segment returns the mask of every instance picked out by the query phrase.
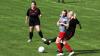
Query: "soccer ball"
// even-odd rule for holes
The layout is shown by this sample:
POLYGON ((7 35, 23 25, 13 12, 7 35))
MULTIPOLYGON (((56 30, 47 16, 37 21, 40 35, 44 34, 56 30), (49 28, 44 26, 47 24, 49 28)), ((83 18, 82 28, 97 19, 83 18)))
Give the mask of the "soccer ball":
POLYGON ((43 53, 45 50, 46 49, 42 46, 41 46, 38 48, 38 52, 43 53))

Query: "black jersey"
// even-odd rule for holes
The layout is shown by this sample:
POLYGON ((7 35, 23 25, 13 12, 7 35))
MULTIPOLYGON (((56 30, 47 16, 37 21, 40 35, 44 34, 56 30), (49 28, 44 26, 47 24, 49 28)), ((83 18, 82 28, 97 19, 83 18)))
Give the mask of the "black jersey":
POLYGON ((40 14, 41 14, 40 10, 41 9, 37 8, 34 10, 33 11, 30 7, 27 12, 27 16, 29 16, 29 18, 34 19, 38 19, 40 14))
POLYGON ((30 7, 27 12, 27 16, 29 17, 29 26, 31 26, 40 25, 40 21, 39 17, 41 13, 39 8, 37 8, 34 10, 33 11, 30 7))
POLYGON ((69 26, 68 30, 74 32, 75 32, 76 26, 77 24, 81 24, 80 23, 77 19, 71 19, 69 23, 69 26))

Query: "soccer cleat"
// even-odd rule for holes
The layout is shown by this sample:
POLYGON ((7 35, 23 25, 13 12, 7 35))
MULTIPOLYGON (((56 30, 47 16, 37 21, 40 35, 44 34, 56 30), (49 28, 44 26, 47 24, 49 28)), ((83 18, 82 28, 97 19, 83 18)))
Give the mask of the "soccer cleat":
POLYGON ((46 41, 48 39, 42 38, 43 41, 46 41))
POLYGON ((50 40, 46 39, 47 38, 42 38, 44 44, 50 45, 48 44, 50 44, 50 40))
POLYGON ((33 41, 31 40, 30 38, 27 42, 29 43, 33 41))
POLYGON ((73 56, 75 52, 70 52, 68 56, 73 56))
POLYGON ((64 53, 58 53, 57 56, 64 56, 64 53))
POLYGON ((50 43, 50 42, 47 38, 45 42, 44 40, 44 44, 45 44, 49 45, 50 43))

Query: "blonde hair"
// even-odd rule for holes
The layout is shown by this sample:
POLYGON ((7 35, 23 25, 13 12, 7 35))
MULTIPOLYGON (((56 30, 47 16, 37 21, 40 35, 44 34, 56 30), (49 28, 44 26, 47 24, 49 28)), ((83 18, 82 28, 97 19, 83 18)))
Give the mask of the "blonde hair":
POLYGON ((76 19, 74 18, 76 18, 76 13, 71 10, 69 10, 68 13, 71 17, 72 18, 76 19))

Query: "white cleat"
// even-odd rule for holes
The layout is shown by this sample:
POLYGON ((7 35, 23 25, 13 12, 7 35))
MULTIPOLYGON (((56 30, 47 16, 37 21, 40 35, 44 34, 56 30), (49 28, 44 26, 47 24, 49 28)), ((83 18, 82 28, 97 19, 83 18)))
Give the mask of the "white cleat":
POLYGON ((58 53, 57 56, 64 56, 64 53, 58 53))
POLYGON ((42 39, 43 41, 47 41, 47 39, 43 38, 42 39))
POLYGON ((70 52, 68 56, 73 56, 75 52, 70 52))
POLYGON ((27 42, 29 43, 33 41, 31 40, 30 38, 27 42))

